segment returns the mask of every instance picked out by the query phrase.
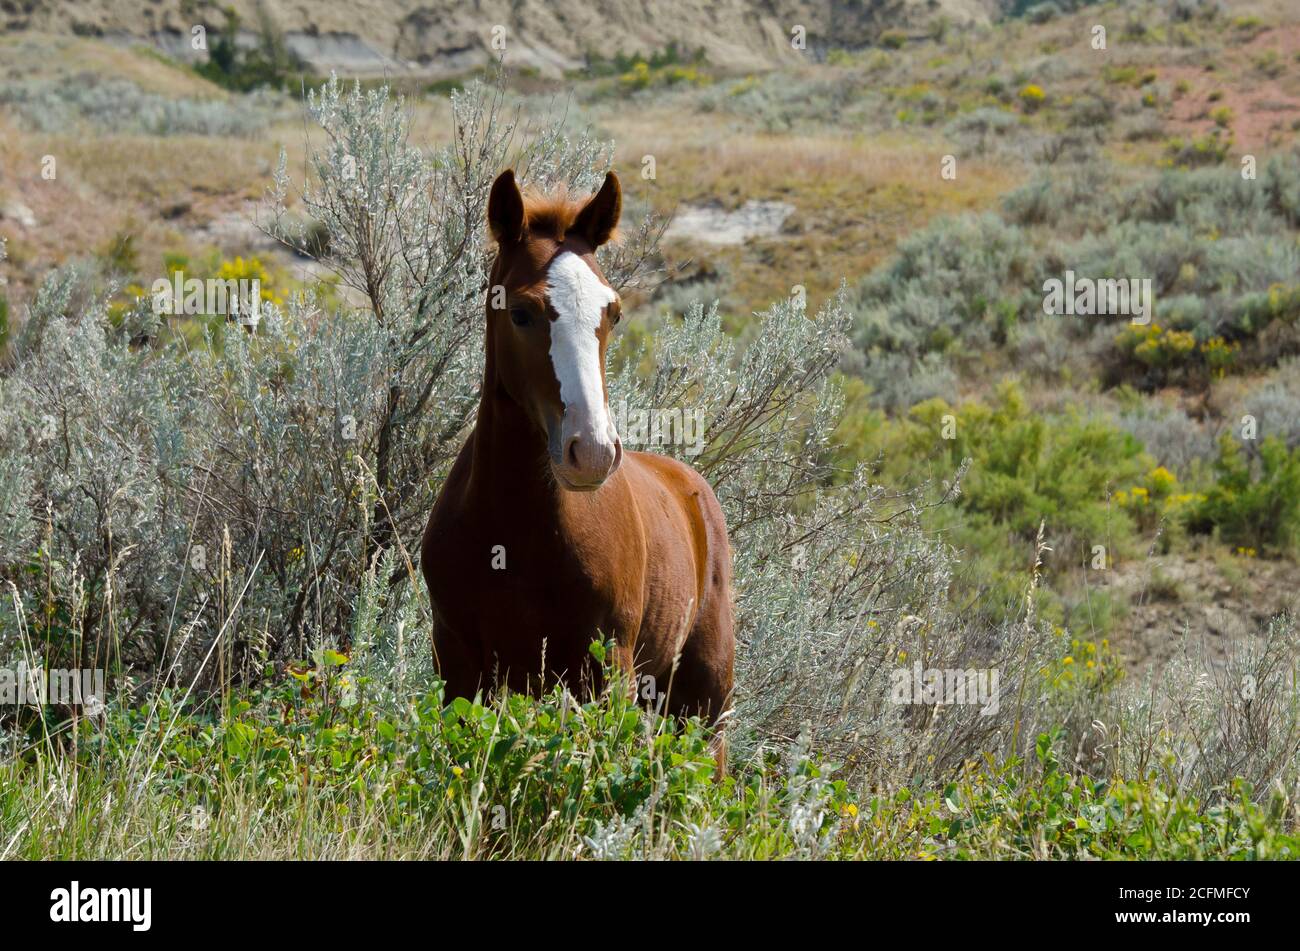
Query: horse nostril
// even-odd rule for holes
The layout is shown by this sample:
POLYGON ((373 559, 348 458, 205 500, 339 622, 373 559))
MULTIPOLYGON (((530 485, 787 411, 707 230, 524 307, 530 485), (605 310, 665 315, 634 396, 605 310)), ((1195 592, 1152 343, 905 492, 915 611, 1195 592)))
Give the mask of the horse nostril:
POLYGON ((575 469, 579 468, 579 464, 577 454, 578 437, 575 436, 569 440, 567 456, 569 462, 575 469))

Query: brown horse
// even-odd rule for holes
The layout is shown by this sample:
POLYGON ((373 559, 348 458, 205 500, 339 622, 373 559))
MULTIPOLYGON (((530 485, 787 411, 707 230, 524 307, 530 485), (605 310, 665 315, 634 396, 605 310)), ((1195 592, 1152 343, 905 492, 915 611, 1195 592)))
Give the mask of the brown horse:
POLYGON ((601 686, 588 649, 598 633, 615 641, 615 664, 641 697, 677 715, 698 715, 715 722, 730 704, 734 652, 729 547, 722 510, 708 483, 688 466, 666 456, 624 451, 611 419, 605 382, 605 356, 609 334, 620 318, 620 300, 597 264, 594 251, 612 238, 621 210, 621 187, 613 172, 586 203, 522 195, 511 170, 496 179, 489 197, 488 222, 497 247, 486 308, 486 364, 476 425, 443 486, 424 533, 421 562, 433 606, 435 661, 450 696, 470 697, 497 684, 534 693, 560 680, 575 691, 601 686))

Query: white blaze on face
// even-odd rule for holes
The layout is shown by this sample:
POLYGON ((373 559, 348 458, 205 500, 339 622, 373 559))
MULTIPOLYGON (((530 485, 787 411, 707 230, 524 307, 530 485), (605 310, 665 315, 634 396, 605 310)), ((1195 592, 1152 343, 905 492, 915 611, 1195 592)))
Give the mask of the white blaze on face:
POLYGON ((610 444, 617 438, 606 407, 601 374, 598 332, 604 308, 617 298, 617 294, 600 280, 588 264, 576 254, 565 250, 554 259, 548 268, 548 300, 558 316, 550 328, 551 337, 550 354, 565 409, 563 426, 564 436, 574 435, 610 444))

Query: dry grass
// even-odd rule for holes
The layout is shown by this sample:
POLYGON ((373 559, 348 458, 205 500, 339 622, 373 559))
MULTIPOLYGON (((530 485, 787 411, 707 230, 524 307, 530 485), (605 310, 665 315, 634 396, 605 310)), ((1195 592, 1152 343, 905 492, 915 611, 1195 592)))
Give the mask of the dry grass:
POLYGON ((160 56, 90 38, 23 33, 0 37, 0 62, 5 63, 7 77, 29 80, 65 78, 80 74, 129 80, 149 92, 168 96, 219 99, 229 98, 229 93, 185 67, 167 62, 160 56))
POLYGON ((734 301, 742 314, 789 293, 791 283, 803 283, 814 302, 833 292, 844 275, 864 273, 888 257, 899 239, 940 215, 989 207, 1022 180, 1023 172, 1012 164, 975 159, 960 161, 955 180, 944 180, 939 172, 942 157, 957 150, 936 135, 898 132, 875 136, 828 131, 816 134, 774 133, 743 129, 719 137, 714 115, 658 111, 601 120, 619 144, 616 160, 629 181, 661 212, 683 204, 717 203, 731 210, 750 200, 785 200, 796 207, 781 236, 727 249, 693 242, 668 242, 667 251, 727 271, 733 280, 734 301), (642 155, 655 156, 657 180, 643 183, 640 173, 642 155))

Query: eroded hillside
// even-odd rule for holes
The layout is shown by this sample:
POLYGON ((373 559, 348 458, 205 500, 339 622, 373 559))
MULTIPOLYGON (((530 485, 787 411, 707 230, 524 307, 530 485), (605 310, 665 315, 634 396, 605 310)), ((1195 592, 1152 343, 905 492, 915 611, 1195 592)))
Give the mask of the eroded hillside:
POLYGON ((796 61, 800 54, 790 46, 793 28, 804 26, 809 47, 863 46, 887 29, 920 28, 942 16, 957 24, 988 21, 998 5, 996 0, 875 0, 859 3, 824 0, 678 0, 651 3, 617 0, 562 5, 538 0, 491 0, 470 5, 450 0, 233 0, 228 4, 178 0, 71 0, 61 3, 9 0, 0 4, 0 29, 150 40, 175 57, 189 56, 192 26, 218 27, 225 22, 225 7, 239 15, 249 42, 263 16, 285 35, 288 46, 312 67, 362 73, 409 70, 431 75, 452 75, 487 64, 503 52, 508 63, 553 75, 581 66, 587 54, 647 53, 673 44, 703 51, 709 62, 733 69, 752 69, 796 61))

